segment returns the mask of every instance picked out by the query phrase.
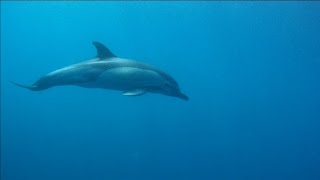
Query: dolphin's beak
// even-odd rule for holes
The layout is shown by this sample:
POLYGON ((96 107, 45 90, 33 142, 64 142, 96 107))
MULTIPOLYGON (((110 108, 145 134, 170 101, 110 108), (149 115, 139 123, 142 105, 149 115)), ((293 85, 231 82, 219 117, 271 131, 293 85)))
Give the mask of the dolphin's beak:
POLYGON ((177 97, 184 100, 189 101, 189 97, 183 94, 184 93, 179 93, 177 97))

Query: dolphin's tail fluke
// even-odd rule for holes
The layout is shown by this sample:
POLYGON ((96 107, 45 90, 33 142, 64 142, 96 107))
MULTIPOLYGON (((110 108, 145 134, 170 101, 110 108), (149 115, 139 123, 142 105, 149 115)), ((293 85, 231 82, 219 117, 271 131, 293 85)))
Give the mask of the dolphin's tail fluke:
POLYGON ((38 90, 37 89, 37 87, 33 85, 30 86, 26 85, 22 85, 11 81, 11 83, 17 86, 27 89, 34 91, 38 90))

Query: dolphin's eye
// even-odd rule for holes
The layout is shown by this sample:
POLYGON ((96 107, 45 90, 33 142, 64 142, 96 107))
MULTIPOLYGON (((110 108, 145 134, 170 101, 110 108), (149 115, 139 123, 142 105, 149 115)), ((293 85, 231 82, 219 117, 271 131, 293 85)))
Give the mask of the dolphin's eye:
POLYGON ((171 94, 171 93, 175 92, 175 87, 171 84, 167 82, 165 83, 164 84, 164 90, 171 94))
POLYGON ((168 87, 172 87, 171 86, 167 81, 166 83, 165 81, 164 86, 168 88, 168 87))

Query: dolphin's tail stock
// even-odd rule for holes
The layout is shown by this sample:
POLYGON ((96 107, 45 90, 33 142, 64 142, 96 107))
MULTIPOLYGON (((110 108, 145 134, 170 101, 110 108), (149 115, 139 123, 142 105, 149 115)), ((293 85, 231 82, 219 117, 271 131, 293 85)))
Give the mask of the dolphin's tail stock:
POLYGON ((27 89, 34 91, 37 91, 38 89, 36 86, 32 85, 30 86, 26 85, 22 85, 11 81, 11 83, 17 86, 27 89))

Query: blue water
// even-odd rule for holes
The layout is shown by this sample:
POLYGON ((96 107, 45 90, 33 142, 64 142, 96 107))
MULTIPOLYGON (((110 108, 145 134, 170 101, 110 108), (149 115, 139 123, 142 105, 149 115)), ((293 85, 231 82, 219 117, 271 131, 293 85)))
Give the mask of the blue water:
POLYGON ((1 2, 1 180, 155 180, 259 180, 320 180, 320 2, 314 2, 36 2, 1 2), (69 86, 57 87, 41 92, 34 92, 14 86, 10 81, 31 84, 41 76, 53 70, 94 57, 97 53, 91 41, 101 41, 119 57, 134 59, 153 65, 171 74, 179 83, 183 92, 190 96, 190 101, 154 94, 148 94, 138 97, 124 97, 120 92, 69 86))

